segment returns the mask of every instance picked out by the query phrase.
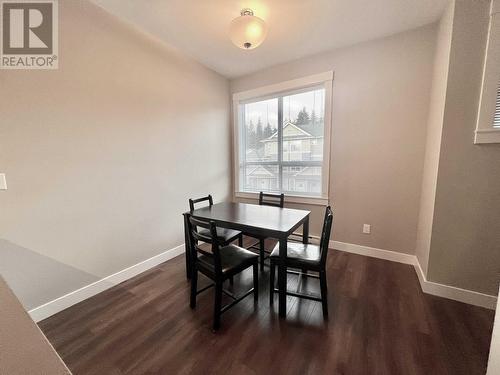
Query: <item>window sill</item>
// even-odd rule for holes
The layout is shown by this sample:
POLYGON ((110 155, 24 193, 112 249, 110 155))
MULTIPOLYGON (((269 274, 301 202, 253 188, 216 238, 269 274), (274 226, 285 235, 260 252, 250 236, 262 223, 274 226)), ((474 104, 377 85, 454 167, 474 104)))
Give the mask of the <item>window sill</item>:
POLYGON ((475 135, 474 144, 483 144, 496 143, 500 143, 500 129, 498 128, 493 128, 489 129, 478 129, 475 131, 475 135))
MULTIPOLYGON (((328 198, 322 197, 317 197, 301 196, 285 194, 285 203, 294 203, 314 205, 324 206, 328 206, 328 198)), ((258 200, 260 194, 249 192, 235 192, 235 197, 240 198, 253 199, 258 200)))

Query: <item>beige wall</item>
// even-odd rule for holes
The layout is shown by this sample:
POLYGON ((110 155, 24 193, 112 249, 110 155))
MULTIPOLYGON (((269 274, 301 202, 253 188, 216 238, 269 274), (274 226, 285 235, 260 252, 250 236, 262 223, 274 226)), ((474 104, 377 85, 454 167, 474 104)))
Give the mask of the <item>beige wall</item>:
POLYGON ((455 5, 448 80, 434 214, 428 276, 431 281, 489 294, 496 295, 500 278, 500 144, 474 145, 473 141, 481 84, 484 54, 488 29, 489 1, 465 1, 459 0, 455 5))
MULTIPOLYGON (((280 65, 231 81, 231 91, 236 92, 330 70, 334 70, 332 144, 329 199, 336 211, 333 240, 414 254, 415 246, 425 144, 426 127, 433 65, 436 24, 386 38, 328 52, 280 65), (366 235, 361 233, 363 223, 372 224, 372 235, 366 235)), ((323 207, 310 206, 313 211, 311 234, 319 234, 323 207)))
POLYGON ((9 283, 32 290, 17 290, 28 308, 89 283, 92 278, 98 279, 184 243, 181 212, 187 210, 187 198, 211 192, 217 202, 230 198, 230 141, 228 83, 225 79, 167 46, 151 39, 86 1, 60 1, 60 69, 55 71, 0 71, 0 172, 6 173, 9 190, 0 192, 0 259, 3 269, 11 267, 9 283), (20 265, 17 255, 27 264, 43 255, 49 264, 43 272, 35 267, 27 274, 20 265), (60 263, 78 271, 59 275, 60 263), (28 296, 36 296, 36 302, 28 296))
MULTIPOLYGON (((4 275, 26 307, 31 308, 183 243, 181 214, 186 208, 186 198, 211 192, 218 201, 231 199, 230 161, 229 92, 237 92, 333 69, 334 73, 332 143, 329 200, 336 210, 334 240, 407 253, 416 253, 429 280, 491 294, 496 292, 500 276, 500 167, 499 145, 472 145, 487 28, 488 2, 458 1, 454 8, 449 8, 439 24, 289 62, 231 81, 229 90, 227 80, 165 45, 123 23, 86 1, 60 2, 60 69, 56 71, 0 71, 0 172, 6 172, 9 190, 0 192, 0 273, 4 275), (372 235, 361 234, 362 223, 372 224, 372 235)), ((319 235, 323 210, 321 206, 289 205, 312 210, 311 233, 319 235)))
POLYGON ((31 319, 12 292, 0 276, 0 374, 37 374, 68 375, 70 372, 60 358, 38 327, 31 319))
POLYGON ((439 23, 434 58, 434 67, 427 125, 426 145, 425 152, 419 215, 416 244, 416 255, 425 276, 427 274, 428 262, 431 240, 438 169, 446 94, 453 21, 454 7, 454 3, 450 2, 445 11, 439 23))

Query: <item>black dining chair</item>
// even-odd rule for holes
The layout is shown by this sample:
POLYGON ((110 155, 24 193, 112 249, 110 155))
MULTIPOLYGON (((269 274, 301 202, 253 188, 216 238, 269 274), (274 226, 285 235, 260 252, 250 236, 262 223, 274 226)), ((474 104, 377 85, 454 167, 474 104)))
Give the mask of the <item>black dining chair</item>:
MULTIPOLYGON (((291 270, 286 272, 308 277, 319 278, 320 282, 320 297, 308 294, 286 291, 287 296, 288 295, 322 302, 323 315, 326 319, 328 315, 327 284, 326 273, 326 264, 330 235, 333 219, 333 213, 329 205, 325 212, 324 221, 319 245, 307 244, 292 242, 287 242, 287 254, 285 264, 287 268, 301 270, 301 272, 291 270), (308 273, 308 271, 317 272, 318 275, 308 273)), ((281 264, 281 260, 279 254, 279 244, 277 244, 271 254, 270 259, 271 270, 270 275, 270 303, 272 306, 274 299, 274 293, 279 291, 274 288, 275 284, 275 270, 276 266, 281 264)))
MULTIPOLYGON (((274 194, 259 192, 259 205, 271 206, 283 208, 284 206, 284 194, 274 194)), ((268 254, 272 253, 265 250, 265 241, 266 237, 251 234, 253 235, 250 236, 260 240, 247 248, 251 249, 249 248, 254 249, 259 251, 260 259, 260 267, 262 271, 264 268, 264 262, 266 258, 266 253, 268 254)))
POLYGON ((284 194, 275 194, 265 193, 261 191, 259 194, 259 205, 263 205, 272 206, 283 208, 284 206, 284 194))
MULTIPOLYGON (((240 231, 218 227, 217 230, 217 234, 222 246, 227 245, 237 239, 238 240, 238 244, 241 248, 243 245, 243 233, 240 231)), ((193 199, 189 199, 189 204, 191 213, 195 208, 195 204, 203 202, 208 201, 209 206, 213 206, 213 199, 211 195, 201 198, 193 199)), ((204 230, 201 230, 202 234, 210 235, 208 229, 204 230)))
POLYGON ((241 247, 232 244, 226 245, 221 247, 217 233, 217 227, 213 221, 207 222, 190 217, 188 221, 188 227, 191 244, 190 248, 192 264, 190 307, 195 310, 197 295, 215 285, 215 294, 213 324, 213 331, 217 330, 220 326, 221 314, 252 293, 254 294, 254 301, 258 302, 258 255, 241 247), (241 296, 237 297, 231 293, 223 289, 223 282, 250 267, 253 267, 253 287, 241 296), (198 271, 214 281, 214 283, 197 291, 197 287, 198 271), (234 300, 224 307, 221 306, 223 292, 234 300), (211 244, 212 252, 203 249, 198 245, 199 241, 211 244), (197 230, 202 227, 205 231, 197 230))

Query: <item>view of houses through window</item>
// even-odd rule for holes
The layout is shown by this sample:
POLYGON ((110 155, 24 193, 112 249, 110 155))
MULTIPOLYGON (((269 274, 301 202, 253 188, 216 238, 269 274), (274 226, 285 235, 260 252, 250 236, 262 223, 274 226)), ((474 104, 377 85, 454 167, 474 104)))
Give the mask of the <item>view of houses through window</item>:
POLYGON ((325 104, 325 89, 321 87, 269 98, 263 100, 240 104, 240 190, 250 192, 262 191, 291 193, 297 195, 320 196, 322 192, 322 172, 325 104))

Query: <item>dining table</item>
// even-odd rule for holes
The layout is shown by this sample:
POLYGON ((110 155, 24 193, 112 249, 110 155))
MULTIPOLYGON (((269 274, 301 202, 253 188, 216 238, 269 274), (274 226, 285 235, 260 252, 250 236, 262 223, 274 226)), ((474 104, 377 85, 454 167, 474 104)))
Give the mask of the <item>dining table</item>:
POLYGON ((284 208, 253 204, 229 202, 222 202, 183 213, 184 218, 186 271, 187 278, 191 279, 191 269, 190 248, 188 228, 188 221, 190 215, 198 219, 215 222, 216 226, 231 229, 242 231, 244 234, 276 239, 279 244, 279 256, 281 260, 278 264, 279 317, 286 317, 286 306, 287 272, 285 262, 287 251, 287 244, 289 236, 302 225, 302 242, 307 244, 309 236, 309 221, 310 211, 298 209, 284 208))

